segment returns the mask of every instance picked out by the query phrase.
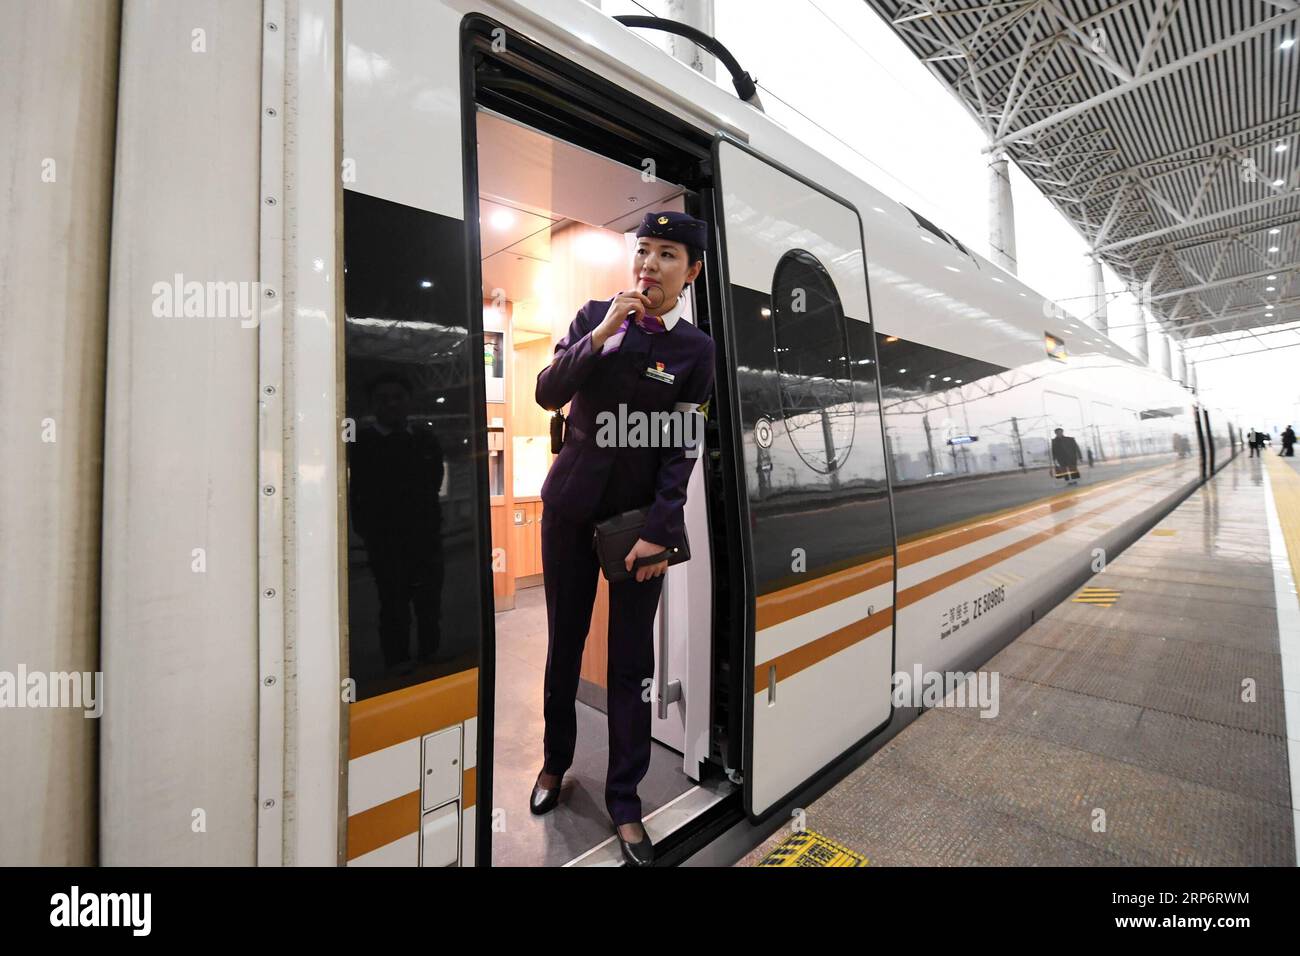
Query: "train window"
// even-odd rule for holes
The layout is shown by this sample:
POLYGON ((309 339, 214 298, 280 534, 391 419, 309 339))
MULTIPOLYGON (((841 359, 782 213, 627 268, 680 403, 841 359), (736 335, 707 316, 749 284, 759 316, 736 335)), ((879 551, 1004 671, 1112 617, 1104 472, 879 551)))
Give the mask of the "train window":
POLYGON ((463 670, 477 664, 482 623, 478 603, 456 598, 476 590, 488 558, 474 534, 479 494, 473 448, 472 388, 468 372, 470 338, 463 319, 467 302, 463 263, 464 231, 462 221, 346 189, 344 203, 346 429, 342 434, 349 476, 347 525, 349 676, 355 681, 358 701, 463 670))
POLYGON ((800 248, 785 253, 774 271, 772 298, 774 344, 781 406, 786 429, 797 452, 808 467, 824 475, 835 471, 846 462, 854 437, 853 362, 871 362, 866 356, 856 359, 850 355, 846 319, 838 293, 827 270, 814 255, 800 248))

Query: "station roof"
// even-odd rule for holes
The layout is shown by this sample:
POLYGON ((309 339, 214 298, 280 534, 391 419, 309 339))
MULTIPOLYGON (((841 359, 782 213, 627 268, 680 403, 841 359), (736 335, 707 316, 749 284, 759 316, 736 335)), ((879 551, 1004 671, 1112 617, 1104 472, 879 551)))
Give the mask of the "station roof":
POLYGON ((1179 339, 1300 321, 1300 43, 1300 0, 865 0, 966 107, 988 136, 991 153, 1005 152, 1085 238, 1091 248, 1140 294, 1145 289, 1155 319, 1179 339))

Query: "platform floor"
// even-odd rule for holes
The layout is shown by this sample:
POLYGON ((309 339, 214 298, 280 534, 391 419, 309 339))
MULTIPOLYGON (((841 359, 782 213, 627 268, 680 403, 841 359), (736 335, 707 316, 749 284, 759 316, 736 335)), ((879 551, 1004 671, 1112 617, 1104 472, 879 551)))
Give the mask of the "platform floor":
MULTIPOLYGON (((1000 674, 1000 713, 990 720, 973 708, 936 708, 927 712, 806 810, 806 828, 866 857, 869 865, 1291 865, 1297 861, 1290 763, 1300 762, 1300 741, 1288 736, 1285 696, 1291 696, 1294 723, 1296 658, 1288 651, 1291 694, 1285 695, 1265 475, 1296 550, 1288 563, 1300 568, 1300 478, 1289 460, 1240 457, 1084 585, 1120 592, 1113 605, 1066 600, 995 656, 983 669, 1000 674), (1254 700, 1242 700, 1246 680, 1254 681, 1254 700)), ((791 834, 787 825, 738 863, 755 866, 791 834)))

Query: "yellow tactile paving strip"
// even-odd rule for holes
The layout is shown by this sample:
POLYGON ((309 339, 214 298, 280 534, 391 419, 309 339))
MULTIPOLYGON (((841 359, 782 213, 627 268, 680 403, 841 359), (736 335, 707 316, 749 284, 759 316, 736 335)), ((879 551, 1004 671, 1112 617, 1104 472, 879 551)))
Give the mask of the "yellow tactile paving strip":
POLYGON ((788 836, 768 852, 756 865, 764 867, 864 867, 870 864, 866 857, 823 835, 810 830, 801 830, 788 836))
POLYGON ((1275 454, 1265 455, 1271 488, 1283 537, 1286 544, 1293 580, 1300 581, 1300 474, 1288 463, 1282 460, 1275 454))

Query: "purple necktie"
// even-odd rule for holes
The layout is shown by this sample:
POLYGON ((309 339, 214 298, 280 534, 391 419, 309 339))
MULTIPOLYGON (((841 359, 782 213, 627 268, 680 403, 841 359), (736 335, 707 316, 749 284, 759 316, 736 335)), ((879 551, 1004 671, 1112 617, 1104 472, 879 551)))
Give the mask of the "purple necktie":
MULTIPOLYGON (((620 347, 629 325, 629 319, 624 319, 618 330, 607 339, 602 349, 602 355, 616 353, 620 347)), ((653 335, 666 332, 666 327, 661 318, 647 314, 642 318, 637 318, 637 325, 647 334, 653 335)))

